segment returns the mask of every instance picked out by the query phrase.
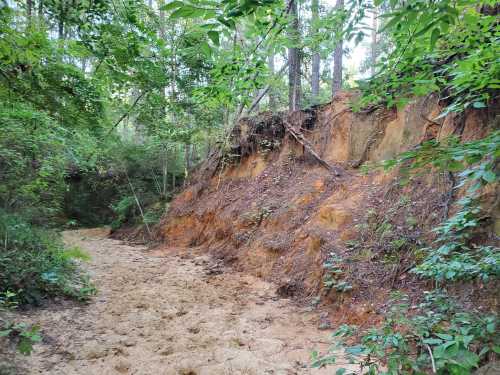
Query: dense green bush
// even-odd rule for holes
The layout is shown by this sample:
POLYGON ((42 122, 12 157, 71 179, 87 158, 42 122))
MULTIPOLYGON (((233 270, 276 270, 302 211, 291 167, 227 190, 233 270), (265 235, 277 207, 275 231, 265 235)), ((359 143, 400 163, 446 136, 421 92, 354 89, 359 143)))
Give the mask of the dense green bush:
POLYGON ((21 304, 38 304, 48 297, 63 295, 83 300, 95 293, 95 289, 89 281, 85 274, 78 270, 75 260, 77 258, 86 258, 83 253, 75 249, 65 250, 60 239, 54 232, 34 227, 18 216, 0 211, 0 232, 1 244, 0 257, 0 294, 11 292, 15 294, 17 302, 21 304))
MULTIPOLYGON (((336 362, 338 350, 342 349, 350 363, 359 364, 361 373, 391 375, 435 373, 440 374, 468 375, 491 357, 500 353, 500 337, 498 333, 498 316, 480 314, 464 311, 462 307, 455 303, 445 291, 437 290, 430 292, 426 292, 420 304, 412 307, 407 296, 396 293, 390 303, 391 307, 380 327, 363 328, 354 326, 343 325, 334 334, 337 344, 329 355, 321 356, 316 352, 313 353, 313 367, 322 367, 336 362)), ((337 374, 354 375, 358 373, 342 369, 337 370, 337 374)))

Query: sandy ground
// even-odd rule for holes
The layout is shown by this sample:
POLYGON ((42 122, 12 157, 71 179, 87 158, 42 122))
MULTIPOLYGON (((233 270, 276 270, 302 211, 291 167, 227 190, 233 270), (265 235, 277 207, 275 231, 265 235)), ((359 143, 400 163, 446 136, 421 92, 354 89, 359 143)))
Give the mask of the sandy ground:
POLYGON ((276 286, 250 276, 215 267, 208 257, 169 255, 148 252, 145 248, 128 246, 107 238, 101 230, 82 230, 63 233, 68 245, 77 245, 90 254, 92 259, 86 266, 99 291, 98 295, 89 303, 59 302, 48 308, 25 313, 21 318, 42 327, 44 341, 36 346, 32 356, 24 360, 23 366, 27 374, 81 375, 134 374, 161 375, 290 374, 335 374, 335 367, 308 369, 311 350, 326 350, 330 345, 330 332, 317 329, 317 314, 296 306, 291 300, 278 298, 275 293, 276 286))

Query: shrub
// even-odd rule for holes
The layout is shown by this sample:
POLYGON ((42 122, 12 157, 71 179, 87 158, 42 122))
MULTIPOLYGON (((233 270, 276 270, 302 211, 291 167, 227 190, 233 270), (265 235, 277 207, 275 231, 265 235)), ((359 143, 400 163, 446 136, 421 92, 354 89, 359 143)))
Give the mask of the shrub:
MULTIPOLYGON (((498 316, 478 314, 477 312, 466 312, 441 289, 426 293, 423 300, 417 307, 417 312, 412 313, 408 298, 404 295, 396 295, 381 327, 372 327, 364 330, 354 326, 341 326, 334 334, 337 344, 332 350, 333 354, 322 356, 313 351, 312 366, 317 368, 336 363, 338 350, 343 350, 349 363, 360 365, 360 373, 393 375, 434 373, 443 374, 467 375, 487 361, 489 356, 500 353, 500 338, 498 334, 498 316)), ((341 368, 336 373, 345 375, 358 374, 341 368)))
POLYGON ((65 250, 60 239, 55 233, 48 230, 35 227, 20 217, 0 211, 0 238, 2 243, 0 253, 0 293, 15 292, 16 300, 21 304, 39 304, 43 299, 58 295, 62 295, 84 300, 95 293, 95 289, 90 283, 87 277, 79 271, 73 259, 86 257, 83 253, 74 249, 65 250))

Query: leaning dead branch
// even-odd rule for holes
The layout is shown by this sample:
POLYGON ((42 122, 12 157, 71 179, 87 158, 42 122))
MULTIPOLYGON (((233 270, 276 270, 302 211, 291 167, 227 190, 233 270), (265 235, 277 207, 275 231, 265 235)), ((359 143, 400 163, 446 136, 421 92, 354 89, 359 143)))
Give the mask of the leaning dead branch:
POLYGON ((340 176, 342 171, 338 168, 333 166, 319 156, 314 149, 310 143, 301 132, 295 129, 290 123, 285 120, 283 123, 285 129, 297 142, 303 146, 306 151, 314 157, 319 164, 328 170, 332 172, 337 176, 340 176))

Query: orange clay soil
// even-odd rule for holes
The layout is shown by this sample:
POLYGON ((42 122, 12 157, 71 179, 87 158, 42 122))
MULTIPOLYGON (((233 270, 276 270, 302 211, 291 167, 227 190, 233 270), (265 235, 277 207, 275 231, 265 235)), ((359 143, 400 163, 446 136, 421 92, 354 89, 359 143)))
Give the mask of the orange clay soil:
MULTIPOLYGON (((348 107, 353 94, 341 93, 331 103, 302 111, 278 114, 262 113, 255 117, 242 119, 233 132, 225 159, 216 152, 196 170, 186 188, 176 196, 157 230, 164 247, 198 248, 238 270, 277 283, 280 295, 293 296, 305 303, 321 300, 324 307, 329 309, 329 319, 336 325, 343 322, 364 325, 379 321, 385 315, 389 293, 394 289, 415 295, 420 294, 425 285, 410 272, 419 256, 418 250, 433 239, 432 229, 457 208, 454 204, 461 193, 452 189, 454 182, 449 173, 428 173, 402 185, 404 178, 396 171, 385 173, 373 170, 365 175, 358 166, 392 158, 428 140, 445 138, 453 134, 466 141, 483 137, 488 133, 491 113, 471 111, 459 118, 452 115, 433 121, 441 109, 435 97, 421 98, 398 110, 379 109, 355 114, 348 107), (324 281, 329 272, 324 266, 334 254, 342 273, 335 277, 353 287, 347 293, 325 288, 324 281), (291 133, 299 134, 306 140, 301 144, 291 133), (319 162, 307 149, 312 149, 324 162, 319 162), (333 171, 325 168, 325 164, 333 165, 333 171)), ((493 191, 485 199, 494 200, 498 192, 493 191)))

